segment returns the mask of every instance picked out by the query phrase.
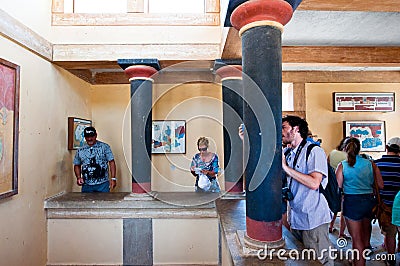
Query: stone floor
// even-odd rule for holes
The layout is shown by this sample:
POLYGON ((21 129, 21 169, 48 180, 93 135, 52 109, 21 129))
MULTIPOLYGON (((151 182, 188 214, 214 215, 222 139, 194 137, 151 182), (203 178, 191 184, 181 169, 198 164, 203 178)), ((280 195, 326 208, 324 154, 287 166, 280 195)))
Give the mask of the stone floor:
MULTIPOLYGON (((294 266, 313 265, 321 265, 317 262, 313 261, 305 261, 289 259, 284 261, 276 258, 273 259, 261 260, 256 256, 246 256, 243 251, 245 249, 241 244, 240 236, 245 230, 245 200, 218 200, 216 205, 222 228, 231 256, 232 264, 236 266, 271 265, 290 265, 294 266)), ((367 261, 367 266, 375 266, 386 265, 385 262, 379 259, 387 255, 385 251, 382 247, 383 238, 377 223, 373 224, 373 229, 371 239, 371 245, 375 249, 370 261, 367 261)), ((339 242, 344 240, 338 238, 338 231, 328 234, 332 243, 332 247, 337 250, 338 259, 335 260, 335 266, 341 265, 346 266, 352 264, 346 258, 345 251, 352 248, 352 244, 351 239, 347 239, 347 243, 339 242), (340 260, 340 254, 344 254, 340 260)), ((286 249, 289 250, 293 249, 300 250, 303 248, 301 243, 300 243, 293 237, 289 231, 284 229, 282 233, 286 243, 286 249)), ((397 265, 400 265, 400 253, 396 253, 397 265)), ((339 223, 340 217, 337 217, 335 224, 335 228, 339 228, 339 223)), ((347 228, 345 233, 349 235, 347 228)))
MULTIPOLYGON (((373 247, 374 253, 371 257, 371 261, 367 261, 366 265, 372 266, 387 265, 380 259, 385 257, 387 253, 382 246, 384 238, 380 231, 380 229, 377 222, 373 223, 371 239, 371 246, 373 247)), ((329 234, 330 239, 334 247, 339 249, 338 244, 338 230, 335 230, 335 232, 329 234)), ((334 265, 352 265, 348 261, 344 260, 336 260, 334 265)), ((339 223, 340 217, 337 217, 334 227, 339 229, 339 223)), ((400 253, 397 253, 396 256, 397 265, 400 265, 400 253)), ((344 249, 351 248, 352 244, 350 239, 349 239, 345 248, 344 249)), ((346 228, 345 234, 350 235, 346 228)), ((343 245, 340 242, 339 245, 343 245)))

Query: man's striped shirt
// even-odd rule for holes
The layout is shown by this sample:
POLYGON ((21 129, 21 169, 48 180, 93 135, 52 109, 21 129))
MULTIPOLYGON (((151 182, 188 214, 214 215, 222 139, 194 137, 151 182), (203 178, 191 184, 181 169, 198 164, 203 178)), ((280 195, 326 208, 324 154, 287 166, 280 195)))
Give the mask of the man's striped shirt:
POLYGON ((376 165, 378 166, 382 176, 384 183, 384 188, 380 192, 381 198, 386 205, 392 206, 395 197, 398 191, 400 191, 400 157, 395 155, 383 155, 382 158, 375 160, 376 165))

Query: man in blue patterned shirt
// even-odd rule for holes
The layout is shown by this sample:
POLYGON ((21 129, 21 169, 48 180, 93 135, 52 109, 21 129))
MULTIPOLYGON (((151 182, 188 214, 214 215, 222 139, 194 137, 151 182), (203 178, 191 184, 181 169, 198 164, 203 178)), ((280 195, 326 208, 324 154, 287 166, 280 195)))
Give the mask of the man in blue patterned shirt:
POLYGON ((77 184, 82 187, 82 192, 108 192, 116 186, 116 167, 113 154, 109 145, 103 142, 97 140, 97 133, 94 127, 86 127, 84 130, 84 135, 86 142, 83 147, 79 148, 76 153, 73 161, 74 167, 74 172, 77 179, 77 184), (109 180, 108 164, 110 166, 111 182, 109 180))

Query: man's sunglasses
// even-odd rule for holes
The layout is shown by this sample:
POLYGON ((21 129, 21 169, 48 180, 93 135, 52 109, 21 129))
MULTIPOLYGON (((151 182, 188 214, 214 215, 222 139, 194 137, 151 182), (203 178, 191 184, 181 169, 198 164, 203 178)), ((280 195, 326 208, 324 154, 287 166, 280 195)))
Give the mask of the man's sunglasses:
POLYGON ((198 148, 199 151, 207 151, 208 148, 198 148))

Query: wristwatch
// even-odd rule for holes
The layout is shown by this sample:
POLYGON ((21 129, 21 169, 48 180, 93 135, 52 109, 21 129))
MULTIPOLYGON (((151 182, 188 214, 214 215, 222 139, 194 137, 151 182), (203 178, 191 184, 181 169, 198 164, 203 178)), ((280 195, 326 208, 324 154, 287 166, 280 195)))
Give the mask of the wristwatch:
POLYGON ((115 177, 111 178, 111 180, 116 181, 117 179, 118 178, 115 177))

